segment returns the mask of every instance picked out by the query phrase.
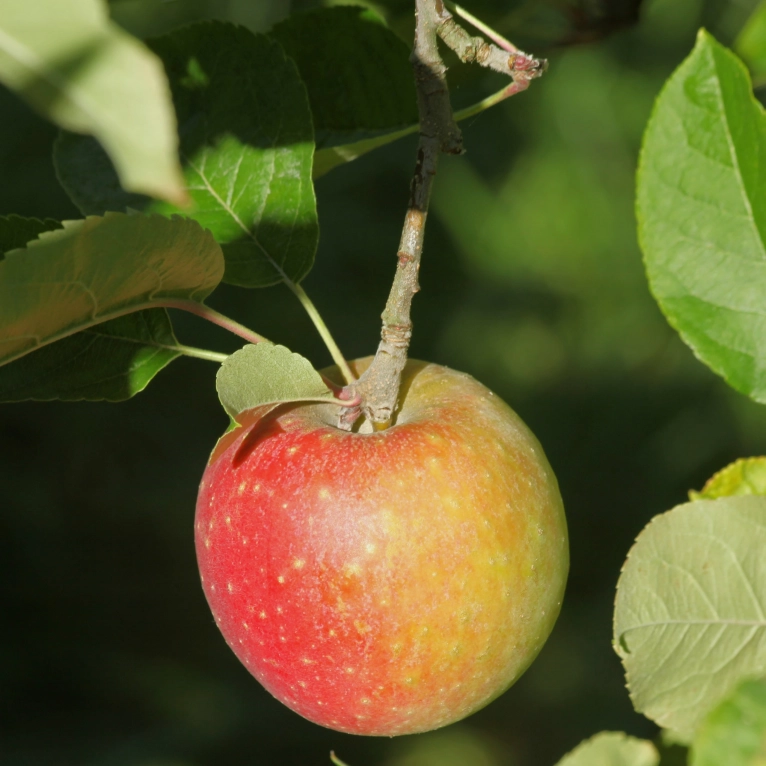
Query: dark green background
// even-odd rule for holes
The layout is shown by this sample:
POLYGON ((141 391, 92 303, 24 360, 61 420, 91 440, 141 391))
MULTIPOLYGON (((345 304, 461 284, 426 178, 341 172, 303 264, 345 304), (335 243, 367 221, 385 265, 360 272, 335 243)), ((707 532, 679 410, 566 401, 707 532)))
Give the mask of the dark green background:
MULTIPOLYGON (((641 132, 661 83, 692 47, 697 28, 703 24, 729 45, 754 3, 693 0, 659 0, 645 5, 641 22, 588 44, 556 45, 572 28, 543 3, 494 3, 484 0, 469 8, 551 59, 551 70, 531 91, 463 124, 468 155, 444 160, 437 181, 414 317, 412 355, 469 371, 505 398, 537 433, 559 478, 571 529, 572 570, 562 617, 539 659, 516 686, 482 712, 441 732, 396 740, 345 736, 307 723, 272 699, 240 665, 217 632, 201 592, 194 560, 192 528, 196 488, 208 454, 227 421, 214 392, 215 365, 191 359, 177 360, 140 396, 124 404, 30 404, 0 406, 0 759, 2 766, 308 766, 327 764, 331 748, 352 766, 548 766, 582 739, 602 729, 622 729, 639 736, 655 737, 655 727, 632 711, 618 659, 610 649, 612 597, 621 564, 634 537, 652 516, 684 501, 687 492, 735 457, 766 452, 766 411, 734 392, 694 359, 662 319, 648 292, 634 233, 633 178, 641 132)), ((416 143, 410 138, 333 172, 318 183, 321 241, 316 266, 304 283, 349 358, 374 352, 394 263, 416 143)), ((4 90, 0 93, 0 212, 55 218, 79 217, 56 183, 49 154, 55 130, 4 90)), ((154 34, 198 18, 227 18, 263 31, 290 11, 287 0, 122 0, 111 4, 116 19, 138 35, 154 34)), ((222 286, 209 302, 322 366, 330 361, 307 318, 286 288, 250 291, 222 286)), ((494 76, 450 62, 455 104, 462 107, 501 86, 494 76)), ((193 318, 178 316, 181 341, 231 352, 239 341, 193 318)), ((409 0, 380 3, 397 32, 410 34, 409 0)), ((606 3, 616 13, 631 3, 606 3)))

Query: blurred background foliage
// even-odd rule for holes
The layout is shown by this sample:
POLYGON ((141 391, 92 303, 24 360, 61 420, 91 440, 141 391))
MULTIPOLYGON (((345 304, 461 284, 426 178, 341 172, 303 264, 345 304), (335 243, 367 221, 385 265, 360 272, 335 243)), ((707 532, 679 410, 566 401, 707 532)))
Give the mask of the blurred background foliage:
MULTIPOLYGON (((502 395, 537 433, 558 475, 571 527, 572 566, 567 596, 558 625, 538 660, 515 687, 476 716, 440 732, 395 740, 342 736, 304 721, 272 699, 239 665, 215 628, 198 582, 191 535, 196 489, 209 451, 227 422, 214 391, 215 365, 179 359, 139 396, 123 405, 40 403, 0 406, 0 595, 4 625, 0 638, 0 762, 5 766, 305 766, 327 764, 331 748, 352 766, 542 766, 601 729, 623 729, 636 736, 655 737, 654 726, 632 711, 618 659, 610 647, 613 594, 620 566, 636 534, 652 516, 686 500, 686 493, 735 457, 766 452, 766 410, 735 393, 697 361, 666 324, 649 294, 636 241, 633 208, 634 171, 643 127, 662 82, 690 50, 701 25, 729 45, 755 5, 754 0, 465 1, 470 10, 515 41, 550 59, 550 72, 527 93, 463 124, 467 155, 442 160, 429 223, 420 292, 415 301, 412 355, 467 370, 502 395)), ((349 358, 374 353, 408 193, 415 143, 408 138, 332 172, 317 184, 322 237, 315 268, 304 283, 349 358)), ((0 89, 0 213, 71 219, 80 215, 57 185, 49 154, 56 131, 9 93, 0 89)), ((320 5, 311 0, 113 0, 111 13, 120 24, 143 38, 204 17, 230 19, 262 32, 290 13, 320 5)), ((247 291, 222 285, 210 303, 323 366, 330 358, 288 290, 247 291)), ((465 106, 501 86, 494 75, 450 62, 455 106, 465 106)), ((181 341, 232 352, 238 340, 185 315, 175 317, 181 341)), ((408 40, 412 33, 411 0, 378 0, 371 4, 408 40)))

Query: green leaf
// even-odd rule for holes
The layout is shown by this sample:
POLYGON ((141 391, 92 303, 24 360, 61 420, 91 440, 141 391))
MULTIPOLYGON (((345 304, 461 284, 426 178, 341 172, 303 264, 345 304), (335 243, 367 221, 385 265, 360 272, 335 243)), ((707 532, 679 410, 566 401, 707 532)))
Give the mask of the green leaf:
POLYGON ((734 693, 711 713, 702 726, 691 750, 690 766, 764 766, 766 762, 766 679, 746 681, 738 687, 734 693))
POLYGON ((739 495, 766 495, 766 457, 755 457, 751 458, 741 458, 721 470, 708 480, 700 492, 689 491, 689 500, 708 499, 739 495))
MULTIPOLYGON (((0 401, 45 400, 98 400, 121 401, 144 389, 154 375, 180 354, 167 312, 163 309, 148 309, 109 321, 46 346, 0 367, 0 401)), ((62 223, 49 219, 44 221, 12 215, 0 218, 0 253, 23 247, 43 232, 62 228, 62 223)))
POLYGON ((333 394, 307 359, 280 345, 263 342, 248 345, 228 357, 222 364, 217 374, 216 383, 219 399, 229 415, 236 420, 244 412, 259 406, 286 402, 334 400, 333 394))
POLYGON ((762 672, 766 664, 766 513, 766 497, 750 496, 697 501, 680 506, 653 519, 638 537, 627 558, 618 583, 614 617, 614 647, 624 664, 633 707, 673 733, 676 741, 689 742, 706 714, 745 677, 762 672))
POLYGON ((601 732, 582 743, 558 762, 557 766, 659 766, 659 754, 651 742, 634 738, 620 732, 601 732))
POLYGON ((644 138, 638 174, 637 203, 639 234, 652 292, 668 320, 703 362, 725 378, 731 386, 761 402, 766 402, 766 261, 766 125, 763 109, 753 97, 746 69, 733 54, 702 30, 693 51, 670 78, 658 98, 644 138))
POLYGON ((352 143, 419 123, 412 67, 409 62, 409 48, 399 37, 385 27, 381 19, 368 10, 360 7, 340 6, 291 15, 287 20, 275 26, 270 34, 281 43, 287 53, 296 63, 307 89, 313 117, 317 148, 352 143))
POLYGON ((180 354, 167 312, 163 309, 148 309, 103 323, 46 346, 0 368, 0 401, 11 402, 26 400, 95 400, 122 401, 142 391, 155 375, 180 354))
POLYGON ((187 199, 178 162, 176 126, 165 76, 160 63, 142 44, 109 21, 104 3, 99 0, 3 0, 0 16, 0 81, 15 91, 42 114, 67 130, 96 135, 116 165, 122 184, 128 189, 184 204, 187 199))
POLYGON ((192 221, 174 218, 109 213, 104 218, 92 217, 82 221, 63 222, 64 229, 45 232, 25 250, 11 250, 0 264, 0 365, 8 363, 42 347, 131 312, 171 305, 178 302, 201 302, 218 284, 224 270, 220 249, 209 234, 192 221))
POLYGON ((762 81, 766 76, 766 2, 761 2, 753 12, 734 43, 734 49, 748 66, 754 78, 762 81))
POLYGON ((43 220, 15 215, 0 216, 0 261, 4 256, 4 252, 25 247, 27 243, 36 238, 43 232, 61 228, 62 224, 52 219, 43 220))
POLYGON ((107 210, 134 209, 165 214, 179 212, 194 218, 222 244, 226 261, 225 282, 251 287, 276 284, 285 277, 297 283, 311 270, 318 239, 318 226, 311 174, 313 154, 313 131, 306 93, 295 66, 276 41, 225 22, 205 22, 189 26, 146 43, 163 61, 168 74, 179 124, 183 170, 194 207, 188 210, 124 193, 108 159, 95 141, 64 133, 55 144, 54 157, 58 175, 67 192, 85 214, 101 214, 107 210))

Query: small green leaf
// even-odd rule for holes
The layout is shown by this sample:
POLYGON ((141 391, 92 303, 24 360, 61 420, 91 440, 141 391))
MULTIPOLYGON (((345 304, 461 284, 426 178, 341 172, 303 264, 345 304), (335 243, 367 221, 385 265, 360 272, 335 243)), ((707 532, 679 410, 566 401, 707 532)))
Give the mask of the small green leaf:
POLYGON ((9 364, 0 366, 0 401, 9 402, 28 400, 91 400, 122 401, 142 391, 155 375, 180 354, 167 312, 163 309, 148 309, 103 323, 41 348, 9 364))
POLYGON ((36 238, 43 232, 61 228, 62 224, 52 219, 43 220, 15 215, 0 216, 0 261, 4 257, 4 253, 11 250, 25 247, 27 243, 36 238))
POLYGON ((279 41, 296 64, 307 89, 313 117, 317 148, 353 143, 418 123, 417 103, 412 68, 409 62, 409 48, 399 37, 386 28, 382 20, 367 9, 351 6, 339 6, 293 15, 273 28, 270 35, 279 41))
POLYGON ((334 401, 333 395, 320 376, 307 359, 280 345, 263 342, 253 345, 248 345, 231 355, 223 362, 217 374, 216 384, 220 401, 230 416, 236 420, 243 412, 259 406, 296 401, 334 401))
POLYGON ((762 1, 754 10, 734 43, 734 50, 746 62, 755 80, 763 80, 766 76, 766 2, 762 1))
POLYGON ((311 173, 313 156, 313 130, 306 92, 296 68, 277 42, 237 26, 217 21, 194 24, 146 43, 165 63, 179 123, 183 171, 194 208, 181 209, 123 192, 110 162, 95 140, 63 133, 54 147, 54 159, 60 180, 75 203, 86 214, 101 214, 108 210, 133 209, 164 214, 181 213, 197 220, 222 244, 226 262, 225 281, 247 287, 267 286, 287 278, 298 283, 311 269, 318 240, 318 225, 311 173))
POLYGON ((760 679, 743 682, 730 697, 723 702, 707 717, 696 738, 691 751, 690 766, 764 766, 766 762, 766 679, 760 679))
POLYGON ((707 499, 739 495, 766 495, 766 457, 755 457, 751 458, 741 458, 718 472, 708 480, 700 492, 690 491, 689 496, 690 500, 707 499))
POLYGON ((223 259, 219 248, 210 235, 192 221, 175 218, 109 213, 104 218, 92 217, 82 221, 63 222, 64 229, 45 232, 24 250, 11 250, 0 263, 0 365, 8 363, 42 347, 126 314, 146 309, 167 306, 177 301, 202 301, 219 283, 223 270, 223 259))
POLYGON ((651 742, 635 738, 620 732, 601 732, 582 743, 558 762, 557 766, 658 766, 660 761, 658 752, 651 742))
POLYGON ((634 708, 671 731, 676 741, 689 743, 705 715, 742 680, 766 668, 766 516, 766 498, 754 496, 702 500, 686 504, 654 518, 638 537, 627 558, 618 583, 614 617, 614 647, 623 663, 634 708))
POLYGON ((766 269, 766 123, 762 106, 753 97, 747 70, 733 54, 702 30, 693 51, 670 78, 658 98, 644 138, 638 174, 637 201, 639 235, 652 292, 664 314, 695 354, 733 387, 761 402, 766 402, 766 269))
POLYGON ((46 117, 68 130, 96 135, 116 165, 124 188, 184 204, 187 199, 178 162, 176 126, 166 79, 159 61, 137 40, 109 21, 102 0, 3 0, 0 16, 0 80, 15 91, 46 117))

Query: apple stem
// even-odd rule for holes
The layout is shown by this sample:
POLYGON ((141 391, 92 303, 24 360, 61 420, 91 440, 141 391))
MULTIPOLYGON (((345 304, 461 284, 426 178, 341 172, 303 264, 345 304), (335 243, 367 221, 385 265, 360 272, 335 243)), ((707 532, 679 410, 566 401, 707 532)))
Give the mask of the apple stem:
MULTIPOLYGON (((546 62, 529 57, 498 36, 502 47, 471 36, 456 22, 441 0, 416 0, 416 25, 414 47, 410 57, 417 90, 420 132, 416 163, 410 189, 410 198, 397 255, 398 262, 391 290, 382 318, 381 340, 374 359, 360 379, 346 387, 361 397, 362 405, 355 410, 351 407, 340 414, 339 427, 350 429, 361 413, 374 424, 389 422, 396 409, 402 372, 405 366, 412 332, 411 305, 414 294, 419 290, 418 275, 423 246, 425 226, 432 185, 440 153, 463 154, 462 136, 452 111, 446 77, 446 68, 439 54, 437 37, 441 37, 464 62, 474 62, 508 74, 513 80, 512 84, 491 98, 493 104, 527 88, 530 80, 540 75, 545 70, 546 62)), ((475 24, 478 20, 471 17, 469 21, 475 24)))

